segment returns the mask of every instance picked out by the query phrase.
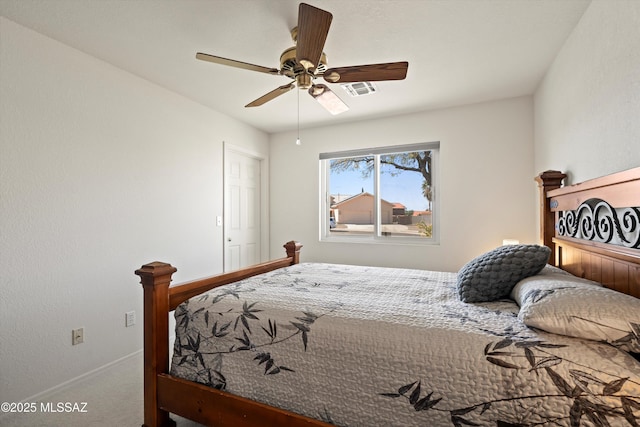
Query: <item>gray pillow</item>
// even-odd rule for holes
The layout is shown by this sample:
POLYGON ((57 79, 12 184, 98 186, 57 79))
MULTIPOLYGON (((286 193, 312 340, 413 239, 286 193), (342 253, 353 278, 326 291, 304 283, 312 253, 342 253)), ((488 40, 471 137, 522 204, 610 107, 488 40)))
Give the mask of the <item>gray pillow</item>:
POLYGON ((461 300, 465 302, 484 302, 493 301, 508 297, 512 289, 520 280, 538 273, 544 268, 549 258, 551 251, 547 246, 523 244, 519 245, 507 245, 499 247, 480 256, 475 258, 460 269, 457 278, 457 288, 461 300))

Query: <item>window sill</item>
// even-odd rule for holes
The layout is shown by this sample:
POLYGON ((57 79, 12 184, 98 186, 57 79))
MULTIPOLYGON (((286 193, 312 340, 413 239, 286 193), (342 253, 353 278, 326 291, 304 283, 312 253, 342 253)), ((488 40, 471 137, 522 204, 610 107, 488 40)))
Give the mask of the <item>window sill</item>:
POLYGON ((384 236, 379 237, 373 236, 335 236, 326 236, 320 237, 319 241, 322 243, 348 243, 363 244, 386 245, 415 246, 439 246, 439 241, 434 238, 421 238, 384 236))

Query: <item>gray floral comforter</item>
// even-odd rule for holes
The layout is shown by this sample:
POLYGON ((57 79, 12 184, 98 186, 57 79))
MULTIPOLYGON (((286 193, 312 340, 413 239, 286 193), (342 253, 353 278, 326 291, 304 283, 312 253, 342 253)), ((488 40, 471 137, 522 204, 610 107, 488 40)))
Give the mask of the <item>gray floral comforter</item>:
POLYGON ((456 293, 454 273, 327 264, 303 263, 219 288, 185 302, 176 309, 176 335, 171 374, 341 426, 636 426, 640 425, 640 363, 626 353, 604 344, 531 330, 517 319, 518 306, 511 300, 471 305, 460 301, 456 293))

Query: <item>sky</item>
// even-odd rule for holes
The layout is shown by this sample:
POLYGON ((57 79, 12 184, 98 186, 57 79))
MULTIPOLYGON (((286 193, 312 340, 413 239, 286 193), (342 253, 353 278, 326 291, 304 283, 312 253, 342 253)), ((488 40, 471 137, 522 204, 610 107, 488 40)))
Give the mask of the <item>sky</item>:
MULTIPOLYGON (((382 173, 381 186, 381 198, 392 203, 401 203, 405 206, 407 210, 426 210, 428 206, 428 201, 422 194, 422 187, 423 177, 419 172, 404 171, 397 175, 392 177, 387 173, 382 173)), ((373 175, 366 179, 362 178, 361 172, 346 171, 338 173, 331 172, 330 177, 330 189, 329 191, 331 195, 355 195, 360 193, 364 187, 364 191, 373 194, 373 175)))

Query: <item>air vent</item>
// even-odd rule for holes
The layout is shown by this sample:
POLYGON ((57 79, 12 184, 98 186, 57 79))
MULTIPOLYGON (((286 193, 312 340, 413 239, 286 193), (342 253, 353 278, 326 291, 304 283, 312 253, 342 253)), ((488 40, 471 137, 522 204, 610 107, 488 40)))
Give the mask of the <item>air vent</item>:
POLYGON ((355 83, 341 84, 342 88, 353 97, 366 95, 371 94, 376 92, 376 87, 370 82, 357 82, 355 83))

